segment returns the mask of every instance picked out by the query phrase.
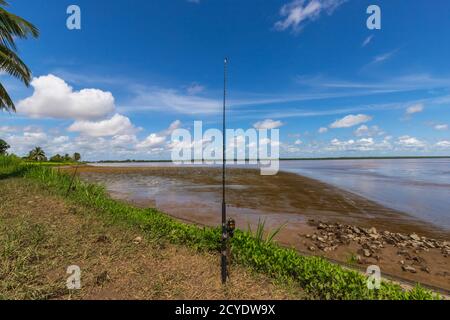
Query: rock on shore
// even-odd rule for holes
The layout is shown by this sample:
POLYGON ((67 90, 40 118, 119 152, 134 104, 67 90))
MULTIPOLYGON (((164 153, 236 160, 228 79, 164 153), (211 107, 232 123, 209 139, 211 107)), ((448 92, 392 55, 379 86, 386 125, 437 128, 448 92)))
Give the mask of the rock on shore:
POLYGON ((356 262, 364 265, 368 262, 364 259, 373 258, 380 261, 380 253, 382 249, 389 245, 398 248, 397 255, 403 258, 398 263, 404 272, 416 273, 417 269, 410 264, 418 266, 419 270, 429 273, 430 271, 424 259, 417 255, 418 253, 432 249, 437 250, 445 257, 450 257, 450 242, 446 241, 441 241, 421 236, 414 233, 408 235, 400 233, 394 233, 387 231, 379 231, 375 228, 365 228, 337 223, 328 223, 320 221, 308 220, 309 225, 315 227, 317 231, 313 234, 304 236, 314 244, 308 247, 310 251, 320 250, 324 252, 334 251, 340 246, 350 245, 351 243, 355 243, 361 248, 357 251, 356 262))

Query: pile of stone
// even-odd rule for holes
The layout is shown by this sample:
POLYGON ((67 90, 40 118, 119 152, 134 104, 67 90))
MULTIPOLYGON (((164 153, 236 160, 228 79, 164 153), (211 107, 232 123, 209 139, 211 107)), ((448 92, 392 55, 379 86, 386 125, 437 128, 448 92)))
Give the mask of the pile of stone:
POLYGON ((399 233, 392 233, 388 231, 379 232, 376 228, 364 228, 336 223, 327 223, 310 219, 309 224, 316 227, 318 231, 311 235, 305 237, 313 241, 314 245, 309 247, 309 251, 315 251, 317 248, 325 252, 334 251, 339 245, 347 245, 354 241, 362 247, 358 253, 367 258, 370 257, 377 258, 377 252, 385 246, 390 245, 403 249, 411 248, 414 252, 425 251, 432 249, 438 249, 447 258, 450 254, 450 242, 446 241, 441 241, 425 237, 421 237, 416 234, 407 235, 399 233))
POLYGON ((407 250, 403 249, 402 249, 397 252, 397 254, 403 258, 399 262, 403 271, 413 273, 417 273, 417 269, 419 269, 424 272, 429 273, 431 272, 430 268, 427 265, 425 259, 417 255, 413 255, 408 252, 407 250))

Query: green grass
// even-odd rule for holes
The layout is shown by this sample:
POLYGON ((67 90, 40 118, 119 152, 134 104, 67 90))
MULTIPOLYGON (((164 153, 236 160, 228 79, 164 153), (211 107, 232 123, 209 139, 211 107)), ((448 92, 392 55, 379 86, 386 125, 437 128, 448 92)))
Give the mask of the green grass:
POLYGON ((54 283, 50 283, 46 284, 39 272, 40 263, 48 248, 46 248, 49 238, 48 226, 37 224, 33 224, 24 220, 19 219, 6 223, 0 219, 0 289, 0 299, 10 299, 12 296, 14 300, 33 299, 50 299, 58 294, 62 290, 54 283))
POLYGON ((356 254, 350 254, 346 262, 347 262, 347 264, 351 265, 359 263, 358 262, 358 258, 356 254))
POLYGON ((279 232, 284 228, 286 224, 284 224, 275 229, 270 231, 265 235, 265 233, 266 227, 265 229, 266 220, 261 221, 259 218, 257 227, 254 234, 251 228, 250 224, 248 224, 248 233, 249 233, 254 236, 252 237, 259 242, 272 243, 273 243, 274 239, 279 232))
MULTIPOLYGON (((282 247, 271 241, 261 241, 262 231, 259 238, 254 236, 250 231, 246 232, 237 230, 231 244, 232 248, 233 260, 252 269, 269 275, 278 280, 289 282, 294 281, 313 297, 319 299, 376 299, 405 300, 440 299, 440 296, 418 286, 409 291, 403 290, 399 285, 383 280, 380 290, 369 290, 366 285, 367 281, 366 277, 359 272, 346 269, 318 257, 309 257, 303 256, 293 249, 282 247)), ((151 238, 189 246, 199 250, 220 252, 220 228, 200 227, 179 222, 154 209, 142 209, 111 199, 104 188, 99 185, 87 183, 76 178, 71 191, 67 199, 94 209, 101 215, 113 223, 123 223, 139 227, 151 238)), ((71 176, 44 166, 30 166, 16 159, 5 159, 0 157, 0 178, 19 175, 36 182, 54 193, 65 196, 71 183, 71 176)))
POLYGON ((75 165, 79 165, 82 163, 72 162, 73 161, 67 162, 58 162, 44 161, 40 162, 36 161, 26 161, 24 162, 29 165, 46 166, 50 166, 55 167, 62 166, 75 165))

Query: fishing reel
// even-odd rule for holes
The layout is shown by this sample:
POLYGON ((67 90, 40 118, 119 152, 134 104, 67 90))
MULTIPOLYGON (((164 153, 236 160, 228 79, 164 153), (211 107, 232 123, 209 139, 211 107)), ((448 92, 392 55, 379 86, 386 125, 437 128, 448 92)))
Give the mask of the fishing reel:
POLYGON ((227 231, 229 238, 233 238, 234 237, 234 233, 236 228, 236 223, 234 219, 230 218, 229 218, 227 222, 227 231))

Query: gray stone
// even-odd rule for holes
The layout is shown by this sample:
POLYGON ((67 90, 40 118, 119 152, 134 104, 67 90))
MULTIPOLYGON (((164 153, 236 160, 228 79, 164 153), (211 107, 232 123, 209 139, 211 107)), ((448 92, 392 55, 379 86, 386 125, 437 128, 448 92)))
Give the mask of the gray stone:
POLYGON ((142 241, 142 237, 139 236, 137 237, 134 239, 133 238, 133 243, 136 244, 140 244, 142 241))
POLYGON ((410 235, 410 238, 416 241, 420 241, 422 239, 416 234, 414 233, 410 235))
POLYGON ((428 268, 430 267, 424 266, 422 268, 421 266, 421 271, 428 273, 431 273, 431 270, 428 268))
POLYGON ((403 271, 413 273, 417 273, 416 269, 414 267, 406 265, 403 265, 402 267, 403 271))

